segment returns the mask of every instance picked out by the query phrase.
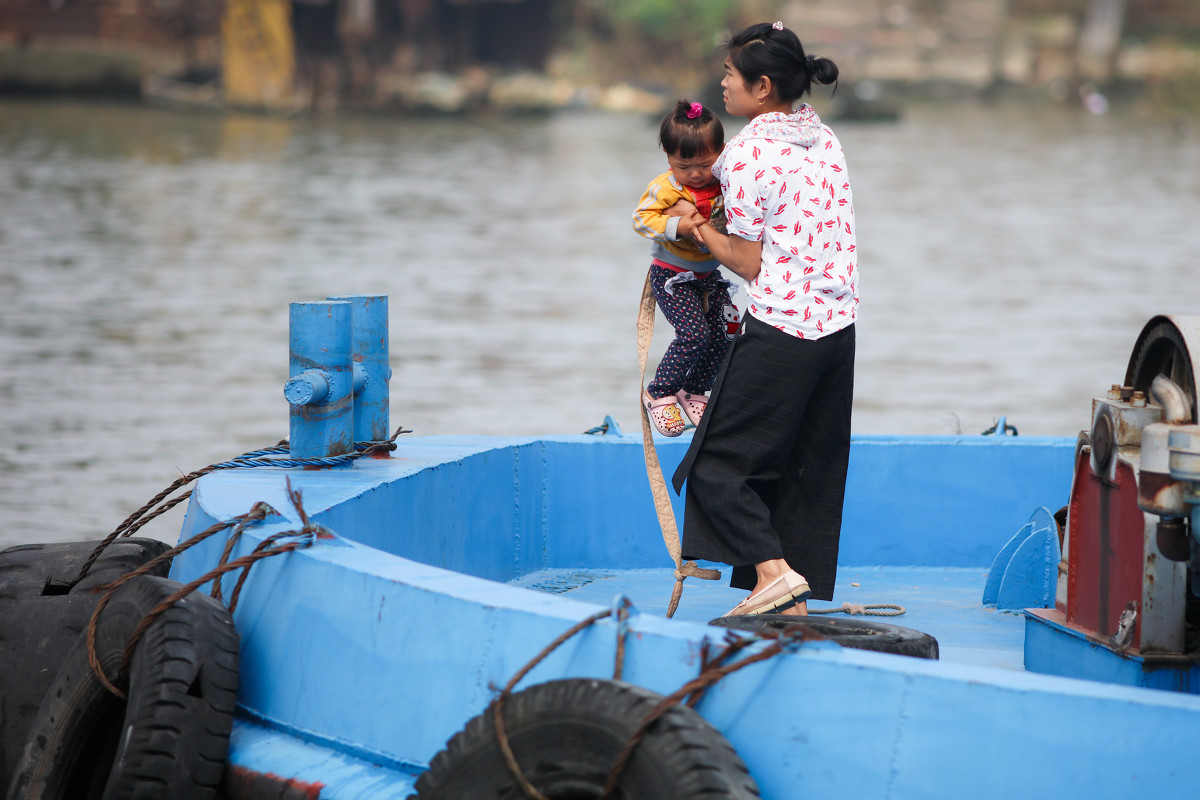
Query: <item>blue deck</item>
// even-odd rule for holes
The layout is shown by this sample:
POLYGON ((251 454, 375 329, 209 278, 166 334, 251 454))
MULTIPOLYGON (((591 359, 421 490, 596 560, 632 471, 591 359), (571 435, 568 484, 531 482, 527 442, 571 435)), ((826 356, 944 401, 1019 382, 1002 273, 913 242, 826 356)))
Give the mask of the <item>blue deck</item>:
MULTIPOLYGON (((840 607, 842 603, 865 604, 888 603, 904 606, 906 614, 895 617, 864 616, 860 618, 890 623, 922 631, 938 639, 941 661, 978 666, 1023 670, 1024 614, 997 611, 980 605, 987 570, 970 568, 910 567, 841 567, 833 603, 814 601, 809 604, 812 610, 840 607)), ((618 593, 626 595, 643 614, 664 615, 673 583, 672 569, 597 571, 552 569, 535 572, 511 583, 518 586, 559 594, 585 602, 608 605, 618 593)), ((724 570, 722 582, 688 579, 675 619, 706 622, 725 613, 744 597, 745 592, 727 586, 728 570, 724 570)))

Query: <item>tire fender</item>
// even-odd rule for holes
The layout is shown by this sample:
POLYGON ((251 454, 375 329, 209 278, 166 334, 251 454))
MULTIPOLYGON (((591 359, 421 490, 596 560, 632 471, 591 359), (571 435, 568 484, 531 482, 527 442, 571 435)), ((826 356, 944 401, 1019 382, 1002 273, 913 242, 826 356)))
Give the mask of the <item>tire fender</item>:
MULTIPOLYGON (((598 797, 620 752, 662 696, 638 686, 599 679, 565 679, 536 685, 506 698, 503 708, 508 741, 527 779, 547 797, 598 797)), ((695 798, 741 800, 761 797, 743 761, 719 732, 690 707, 675 704, 651 725, 622 774, 616 795, 634 800, 691 800, 695 798)), ((487 797, 517 800, 526 796, 508 768, 497 741, 492 705, 452 738, 415 783, 419 800, 456 800, 487 797)))
MULTIPOLYGON (((100 541, 23 545, 0 550, 0 732, 0 791, 7 786, 28 730, 46 692, 90 618, 101 595, 93 591, 95 586, 115 580, 164 552, 169 546, 153 539, 122 539, 112 542, 82 581, 72 584, 84 563, 100 541)), ((164 561, 152 572, 165 577, 170 565, 164 561)))
MULTIPOLYGON (((131 660, 126 701, 113 696, 101 684, 89 666, 86 636, 79 637, 47 693, 31 726, 6 794, 9 800, 67 800, 80 797, 215 800, 223 773, 236 700, 238 676, 238 638, 227 609, 207 595, 192 593, 168 608, 146 629, 131 660)), ((149 611, 180 588, 180 583, 156 576, 140 576, 119 589, 99 616, 96 639, 97 653, 107 676, 115 677, 132 632, 149 611)))
POLYGON ((939 659, 939 648, 935 638, 918 630, 870 620, 799 615, 767 614, 724 617, 709 621, 710 625, 747 631, 782 630, 799 624, 813 632, 844 647, 931 659, 939 659))

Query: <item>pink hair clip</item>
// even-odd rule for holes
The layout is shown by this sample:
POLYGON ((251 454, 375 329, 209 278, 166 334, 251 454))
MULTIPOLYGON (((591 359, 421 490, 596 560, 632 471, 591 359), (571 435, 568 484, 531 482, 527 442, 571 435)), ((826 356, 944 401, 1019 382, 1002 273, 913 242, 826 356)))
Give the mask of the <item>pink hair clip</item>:
POLYGON ((687 111, 686 115, 688 119, 695 119, 701 116, 703 109, 702 103, 692 103, 687 111))
POLYGON ((775 21, 772 26, 773 29, 779 31, 783 30, 784 26, 782 21, 775 21))

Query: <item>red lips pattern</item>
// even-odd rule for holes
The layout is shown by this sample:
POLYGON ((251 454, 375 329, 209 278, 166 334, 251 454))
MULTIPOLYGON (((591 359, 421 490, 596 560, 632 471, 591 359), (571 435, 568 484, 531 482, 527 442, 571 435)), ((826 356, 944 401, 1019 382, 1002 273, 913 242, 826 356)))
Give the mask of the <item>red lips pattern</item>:
POLYGON ((719 176, 729 218, 729 232, 763 244, 762 265, 758 276, 749 286, 748 312, 781 330, 802 338, 818 338, 840 330, 856 321, 859 298, 853 199, 840 142, 807 106, 795 115, 769 114, 770 135, 761 138, 752 132, 763 118, 758 118, 728 145, 722 159, 726 167, 719 176), (798 143, 776 135, 783 125, 798 119, 818 136, 798 143))

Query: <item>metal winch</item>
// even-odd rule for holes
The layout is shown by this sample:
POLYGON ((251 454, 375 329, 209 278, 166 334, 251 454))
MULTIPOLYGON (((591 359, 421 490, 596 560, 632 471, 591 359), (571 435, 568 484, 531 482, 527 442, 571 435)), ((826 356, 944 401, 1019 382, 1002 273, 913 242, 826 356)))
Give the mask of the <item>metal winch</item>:
POLYGON ((1200 589, 1200 421, 1197 415, 1198 388, 1191 353, 1200 353, 1200 316, 1156 316, 1148 322, 1137 338, 1123 382, 1092 402, 1091 428, 1079 435, 1063 550, 1066 569, 1060 571, 1056 602, 1068 625, 1111 649, 1133 654, 1184 654, 1188 649, 1189 606, 1195 608, 1200 589))

